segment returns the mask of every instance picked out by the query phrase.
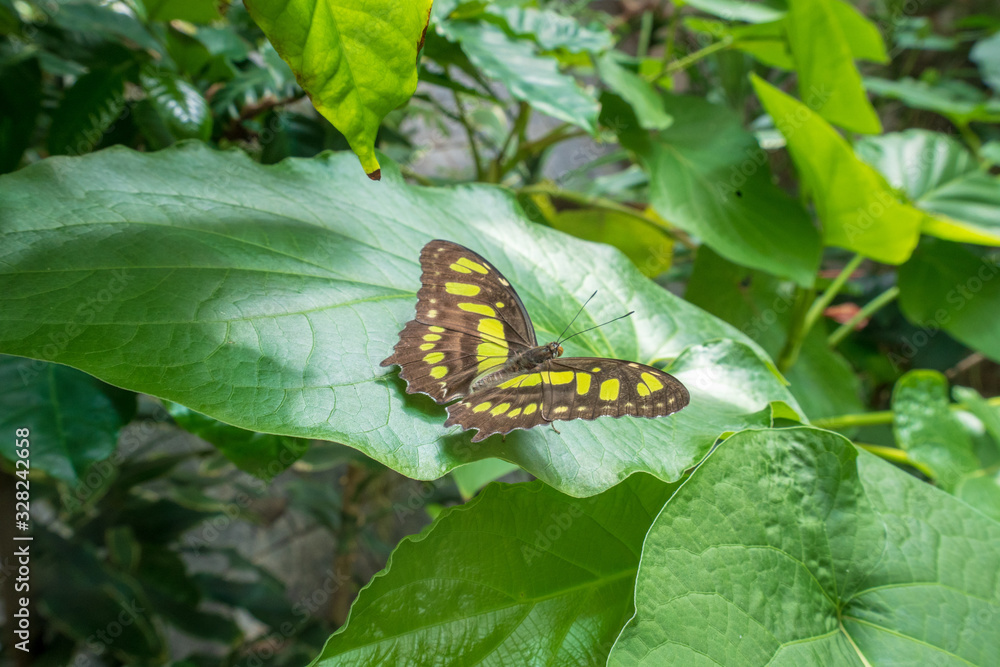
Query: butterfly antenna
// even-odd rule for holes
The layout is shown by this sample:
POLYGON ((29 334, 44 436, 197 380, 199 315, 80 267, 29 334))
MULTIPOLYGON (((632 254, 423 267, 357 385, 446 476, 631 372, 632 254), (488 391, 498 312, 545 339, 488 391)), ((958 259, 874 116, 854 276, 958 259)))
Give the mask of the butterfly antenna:
POLYGON ((575 333, 566 338, 561 340, 560 343, 564 342, 576 336, 606 325, 612 323, 616 321, 632 315, 636 311, 630 311, 630 312, 598 325, 589 328, 575 333))
POLYGON ((587 305, 596 295, 597 291, 595 291, 585 302, 578 311, 577 313, 567 325, 557 339, 560 343, 563 339, 563 336, 568 330, 583 311, 587 305))

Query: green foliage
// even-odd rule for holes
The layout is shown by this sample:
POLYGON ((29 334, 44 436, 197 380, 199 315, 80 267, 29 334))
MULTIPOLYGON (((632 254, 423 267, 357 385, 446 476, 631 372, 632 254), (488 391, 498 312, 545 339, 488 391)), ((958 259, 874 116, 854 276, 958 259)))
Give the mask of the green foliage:
POLYGON ((830 125, 799 102, 753 75, 753 84, 762 103, 787 141, 789 151, 803 181, 803 186, 813 199, 824 230, 824 239, 827 244, 849 249, 882 262, 897 264, 906 260, 918 241, 921 214, 907 205, 900 204, 882 178, 871 168, 856 157, 847 143, 830 125))
POLYGON ((690 663, 704 657, 718 664, 875 664, 898 659, 921 664, 945 654, 969 664, 988 664, 990 645, 999 640, 996 627, 987 620, 1000 611, 1000 590, 993 576, 1000 565, 996 551, 987 545, 1000 538, 1000 525, 867 454, 859 454, 847 440, 834 434, 804 428, 741 433, 726 441, 663 508, 646 537, 636 585, 636 612, 618 639, 609 659, 611 665, 690 663))
POLYGON ((300 84, 318 110, 342 132, 359 158, 366 173, 377 180, 379 164, 374 151, 375 136, 385 115, 413 94, 417 83, 416 60, 430 13, 430 0, 402 3, 385 0, 365 0, 361 2, 329 3, 316 0, 253 0, 247 4, 251 15, 295 73, 300 84))
POLYGON ((997 636, 1000 503, 1000 286, 997 249, 1000 244, 1000 21, 958 5, 789 0, 638 3, 609 15, 592 3, 533 1, 247 0, 247 5, 189 0, 0 0, 0 352, 0 421, 12 437, 0 444, 5 501, 31 502, 33 657, 42 665, 537 664, 991 664, 997 636), (517 288, 543 341, 618 317, 635 315, 565 341, 566 353, 637 360, 667 369, 690 389, 691 405, 668 418, 575 420, 473 444, 427 396, 407 394, 396 370, 381 367, 414 309, 421 246, 433 238, 453 239, 487 256, 517 288))
POLYGON ((58 177, 47 162, 12 175, 1 184, 0 217, 32 244, 7 251, 6 266, 34 266, 32 272, 7 271, 0 280, 5 325, 0 344, 10 351, 72 365, 116 385, 174 401, 234 426, 287 436, 322 438, 347 443, 408 476, 430 480, 461 464, 486 457, 504 457, 572 495, 591 495, 640 470, 673 480, 702 457, 721 433, 770 423, 759 415, 773 400, 794 403, 752 343, 730 327, 642 279, 627 259, 522 221, 511 199, 490 188, 431 191, 405 184, 388 170, 381 184, 371 184, 341 155, 262 168, 237 152, 217 153, 193 142, 149 156, 113 150, 86 157, 89 167, 58 177), (432 238, 448 238, 468 246, 493 248, 490 259, 517 287, 543 340, 554 339, 597 288, 603 301, 583 314, 577 324, 585 327, 633 309, 640 314, 630 322, 573 339, 566 345, 570 354, 627 358, 650 362, 677 359, 671 369, 701 400, 675 417, 648 425, 634 419, 570 422, 559 429, 520 431, 488 447, 469 444, 469 434, 443 428, 445 410, 425 399, 404 394, 397 379, 378 367, 412 310, 419 279, 419 249, 432 238), (104 292, 114 296, 115 309, 95 306, 87 327, 49 351, 47 337, 63 335, 82 301, 104 292), (61 242, 66 232, 38 221, 71 219, 79 231, 71 247, 61 242), (179 216, 162 214, 189 201, 213 202, 209 208, 179 216), (245 265, 245 246, 260 244, 266 235, 270 252, 245 265), (231 183, 255 188, 239 194, 219 190, 220 174, 231 183), (395 238, 394 251, 371 241, 375 232, 395 238), (598 283, 585 280, 593 265, 609 267, 598 283), (275 193, 275 182, 297 192, 294 201, 275 193), (162 347, 169 340, 191 340, 184 350, 162 347), (262 374, 272 378, 269 391, 252 380, 262 374), (352 188, 330 189, 329 182, 350 179, 352 188), (192 310, 192 296, 212 297, 192 310), (535 268, 545 263, 550 267, 544 280, 535 268), (119 184, 112 192, 104 187, 109 177, 119 184), (226 383, 212 383, 216 374, 231 378, 226 383), (249 210, 254 211, 254 226, 245 225, 249 210), (86 248, 100 242, 101 254, 86 248))
POLYGON ((464 506, 444 513, 420 535, 401 542, 385 570, 360 593, 345 629, 332 636, 313 665, 392 663, 434 664, 436 656, 427 652, 431 646, 447 646, 456 661, 520 665, 532 658, 552 664, 595 664, 603 662, 621 627, 632 612, 630 597, 647 529, 675 488, 646 475, 636 475, 610 490, 583 500, 566 496, 539 482, 506 486, 494 484, 464 506), (467 632, 470 617, 490 617, 492 621, 484 632, 467 632), (400 599, 422 600, 420 615, 400 603, 400 599))

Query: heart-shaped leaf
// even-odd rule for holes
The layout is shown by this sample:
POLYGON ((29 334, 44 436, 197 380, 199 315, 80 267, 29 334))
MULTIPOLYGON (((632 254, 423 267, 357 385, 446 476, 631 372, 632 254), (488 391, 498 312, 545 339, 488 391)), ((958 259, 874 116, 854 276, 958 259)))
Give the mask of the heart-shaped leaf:
POLYGON ((1000 567, 1000 525, 955 499, 855 448, 840 435, 809 428, 744 432, 726 440, 665 505, 645 540, 636 586, 636 613, 618 639, 609 659, 610 665, 721 664, 767 664, 772 665, 991 664, 1000 639, 1000 583, 996 575, 1000 567))
POLYGON ((405 185, 395 170, 380 184, 368 182, 345 153, 263 167, 239 152, 217 152, 193 142, 150 154, 113 149, 74 159, 50 159, 0 178, 0 224, 8 242, 0 250, 0 351, 72 365, 115 385, 169 399, 224 422, 253 431, 340 441, 413 478, 432 479, 459 465, 490 456, 509 460, 571 495, 594 494, 641 470, 671 481, 703 457, 720 434, 769 423, 771 402, 796 404, 758 347, 736 330, 648 281, 620 252, 526 222, 511 195, 492 186, 439 189, 405 185), (567 341, 568 355, 605 356, 648 362, 678 358, 670 370, 691 389, 691 405, 673 416, 653 420, 632 418, 564 421, 558 429, 538 428, 470 445, 470 433, 444 428, 445 409, 424 396, 406 394, 395 369, 381 368, 405 322, 413 317, 421 247, 432 238, 446 238, 480 251, 508 277, 524 301, 542 341, 554 339, 595 289, 600 291, 574 327, 592 326, 634 309, 636 316, 567 341))
POLYGON ((636 475, 610 490, 587 500, 575 500, 537 482, 512 485, 494 484, 466 505, 446 512, 418 537, 405 539, 390 558, 387 568, 360 592, 346 625, 330 638, 314 666, 352 664, 408 664, 421 655, 449 656, 448 664, 601 664, 631 610, 632 590, 644 536, 652 520, 675 488, 646 475, 636 475), (488 619, 469 632, 474 619, 488 619))

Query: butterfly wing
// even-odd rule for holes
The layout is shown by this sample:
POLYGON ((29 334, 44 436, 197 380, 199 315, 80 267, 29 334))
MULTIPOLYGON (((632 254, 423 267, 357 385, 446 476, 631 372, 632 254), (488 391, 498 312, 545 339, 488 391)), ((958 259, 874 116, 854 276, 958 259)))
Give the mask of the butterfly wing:
POLYGON ((548 371, 548 382, 544 382, 543 415, 546 420, 593 419, 603 416, 619 417, 630 416, 653 418, 672 414, 687 406, 690 399, 688 389, 674 377, 656 368, 639 363, 607 358, 557 358, 542 364, 539 369, 548 371))
POLYGON ((406 324, 391 356, 381 362, 382 366, 401 365, 401 377, 407 381, 407 393, 425 392, 440 403, 468 394, 473 380, 480 375, 503 364, 512 355, 536 345, 535 335, 528 315, 517 294, 499 271, 478 254, 460 245, 437 239, 425 245, 421 253, 422 274, 415 319, 406 324))
POLYGON ((458 423, 464 429, 479 429, 471 441, 478 442, 495 433, 506 434, 516 429, 528 429, 547 422, 542 413, 544 391, 540 373, 533 371, 521 374, 487 389, 480 390, 460 401, 448 406, 449 419, 444 423, 447 427, 458 423))
POLYGON ((668 374, 655 368, 637 363, 605 358, 565 358, 546 361, 530 371, 518 375, 449 406, 446 427, 457 423, 466 429, 475 428, 479 431, 471 440, 477 442, 495 433, 505 434, 517 429, 525 429, 556 420, 584 419, 591 420, 603 416, 620 417, 624 416, 657 417, 677 412, 689 403, 689 392, 680 382, 668 374))

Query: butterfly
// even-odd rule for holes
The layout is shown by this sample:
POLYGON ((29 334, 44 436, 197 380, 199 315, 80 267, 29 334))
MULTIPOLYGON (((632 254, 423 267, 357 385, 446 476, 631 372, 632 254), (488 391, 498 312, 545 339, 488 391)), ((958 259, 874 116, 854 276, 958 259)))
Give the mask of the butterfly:
POLYGON ((689 402, 689 392, 675 377, 650 366, 618 359, 581 357, 565 358, 559 341, 538 345, 531 319, 513 287, 496 268, 474 251, 449 241, 435 240, 425 244, 420 256, 422 273, 415 318, 404 326, 393 354, 380 363, 384 367, 398 364, 409 393, 425 393, 442 405, 461 398, 448 406, 447 426, 458 424, 464 429, 477 429, 473 443, 495 434, 504 434, 560 420, 631 416, 652 418, 668 415, 684 408, 689 402))

